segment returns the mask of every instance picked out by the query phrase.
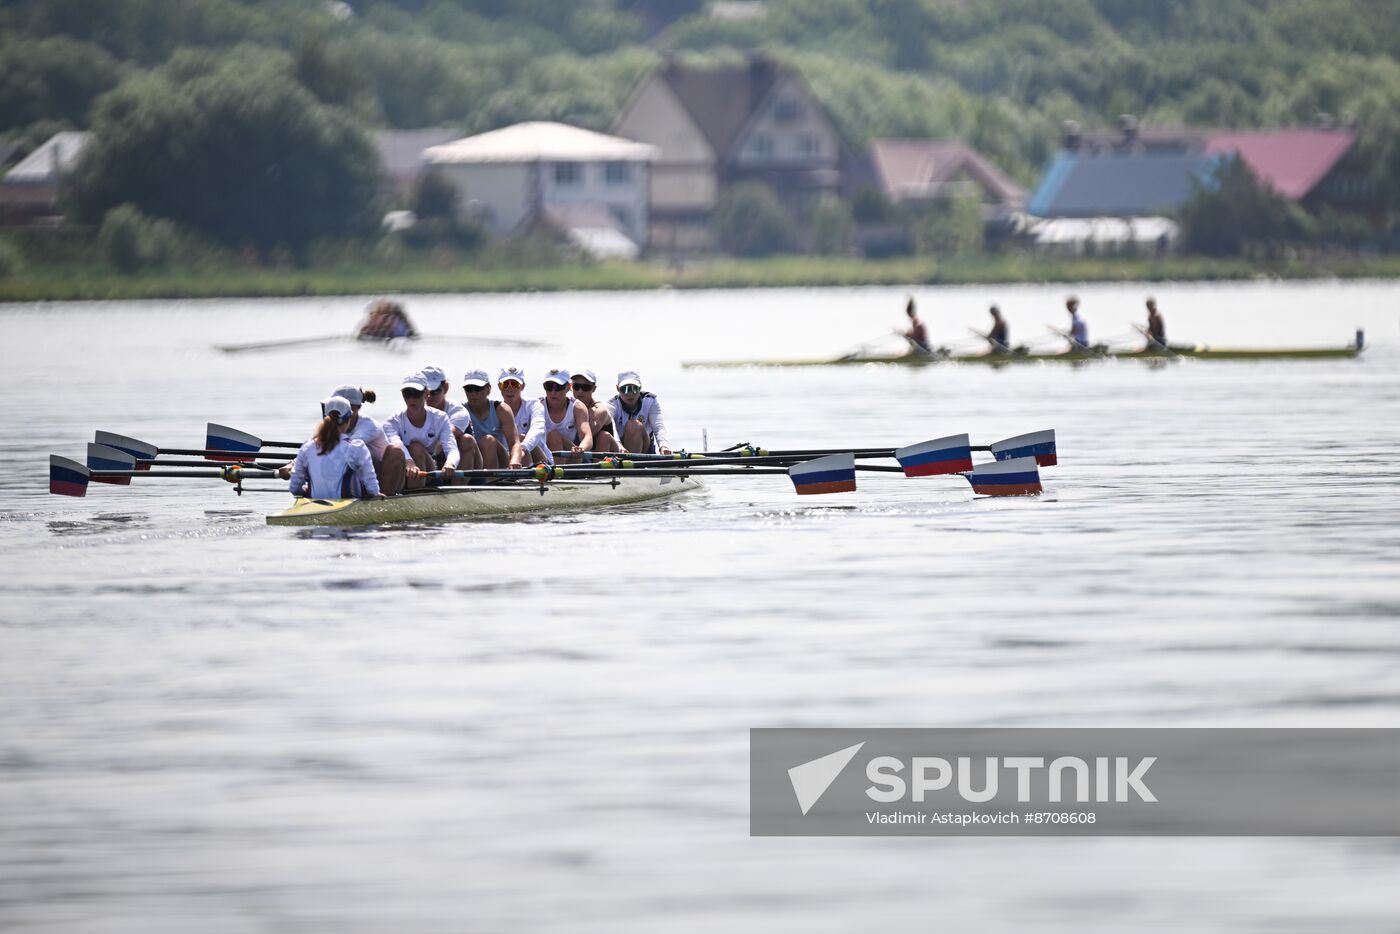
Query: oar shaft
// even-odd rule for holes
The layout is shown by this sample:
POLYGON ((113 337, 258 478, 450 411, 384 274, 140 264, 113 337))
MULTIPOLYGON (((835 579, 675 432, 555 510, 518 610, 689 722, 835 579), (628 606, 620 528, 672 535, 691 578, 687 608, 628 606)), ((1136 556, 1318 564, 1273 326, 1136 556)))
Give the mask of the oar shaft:
MULTIPOLYGON (((123 477, 148 479, 179 478, 221 479, 220 468, 216 467, 213 471, 205 470, 168 470, 164 471, 146 470, 114 471, 102 471, 94 470, 89 472, 89 476, 94 479, 105 478, 119 478, 123 477)), ((242 467, 243 470, 271 471, 271 468, 264 468, 242 467)), ((260 476, 254 479, 266 479, 260 476)))
MULTIPOLYGON (((241 462, 233 464, 218 463, 209 461, 169 459, 157 458, 151 461, 137 462, 148 464, 154 467, 202 467, 220 470, 228 466, 236 466, 245 470, 256 471, 275 471, 281 468, 282 464, 275 464, 271 465, 241 462)), ((150 471, 141 471, 142 474, 150 471)))
MULTIPOLYGON (((201 449, 159 448, 158 457, 168 454, 173 455, 207 457, 238 458, 259 458, 263 459, 284 458, 289 460, 295 457, 295 454, 279 452, 253 453, 216 449, 201 449)), ((264 446, 271 446, 273 442, 264 442, 264 446)), ((294 447, 300 448, 300 444, 294 447)))

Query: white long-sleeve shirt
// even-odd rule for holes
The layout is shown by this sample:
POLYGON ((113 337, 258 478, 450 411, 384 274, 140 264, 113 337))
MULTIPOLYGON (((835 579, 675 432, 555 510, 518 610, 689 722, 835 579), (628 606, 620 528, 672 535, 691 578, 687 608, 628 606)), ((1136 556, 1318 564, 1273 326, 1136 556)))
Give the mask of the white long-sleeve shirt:
POLYGON ((649 392, 643 392, 636 412, 628 413, 624 407, 620 396, 615 396, 605 403, 614 421, 618 442, 622 440, 627 423, 633 420, 641 420, 651 440, 651 446, 654 451, 663 447, 670 448, 658 398, 649 392))
POLYGON ((425 418, 422 426, 412 425, 406 409, 387 419, 383 427, 388 443, 400 446, 411 462, 410 444, 415 441, 423 444, 430 454, 442 453, 445 458, 442 467, 456 468, 460 461, 460 453, 453 434, 451 423, 442 411, 430 407, 425 409, 425 418))
POLYGON ((347 474, 352 476, 351 494, 358 497, 365 492, 376 497, 380 491, 369 450, 362 441, 344 438, 326 454, 319 453, 314 437, 302 445, 295 458, 289 482, 289 491, 298 496, 308 495, 314 499, 340 499, 343 495, 342 486, 347 474))
POLYGON ((535 399, 526 399, 522 397, 520 401, 520 411, 515 414, 517 433, 523 449, 527 455, 537 449, 543 452, 545 463, 552 465, 554 461, 547 443, 543 402, 535 399))

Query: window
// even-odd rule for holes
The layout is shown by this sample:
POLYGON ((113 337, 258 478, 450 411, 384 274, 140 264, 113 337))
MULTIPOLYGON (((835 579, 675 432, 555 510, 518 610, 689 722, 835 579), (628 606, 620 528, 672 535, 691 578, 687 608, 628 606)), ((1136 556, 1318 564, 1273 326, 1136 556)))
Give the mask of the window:
POLYGON ((625 184, 631 180, 631 165, 626 162, 607 162, 605 168, 605 179, 607 184, 612 185, 625 184))
POLYGON ((562 186, 570 186, 582 184, 582 168, 578 163, 564 162, 554 164, 554 179, 556 184, 562 186))
POLYGON ((788 98, 782 98, 775 105, 773 113, 775 121, 782 123, 794 122, 800 118, 802 114, 801 106, 798 101, 788 98))
POLYGON ((753 152, 758 155, 763 156, 771 156, 773 149, 773 145, 771 137, 767 134, 763 133, 759 133, 754 136, 751 146, 753 152))

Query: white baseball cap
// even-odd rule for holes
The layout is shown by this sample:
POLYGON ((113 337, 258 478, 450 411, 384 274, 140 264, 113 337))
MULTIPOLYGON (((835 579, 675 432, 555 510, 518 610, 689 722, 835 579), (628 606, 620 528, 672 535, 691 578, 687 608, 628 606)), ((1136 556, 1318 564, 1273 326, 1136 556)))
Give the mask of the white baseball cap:
POLYGON ((352 413, 351 403, 343 397, 334 395, 322 402, 323 417, 332 417, 336 424, 342 424, 350 418, 352 413))
POLYGON ((634 385, 640 388, 642 386, 642 382, 638 374, 634 371, 623 371, 618 374, 617 381, 617 386, 634 385))
POLYGON ((427 389, 431 391, 436 391, 446 380, 446 374, 441 368, 434 366, 425 366, 421 372, 427 389))
POLYGON ((418 372, 405 376, 401 384, 401 389, 416 389, 422 391, 426 391, 426 382, 421 372, 418 372))
POLYGON ((463 377, 462 381, 463 387, 478 386, 490 386, 490 379, 486 371, 481 369, 473 369, 467 371, 463 377))
POLYGON ((558 383, 567 389, 571 383, 571 378, 569 374, 566 370, 557 368, 549 371, 543 378, 542 383, 546 384, 552 382, 558 383))
POLYGON ((338 388, 333 391, 332 396, 344 398, 353 406, 362 405, 364 402, 363 391, 358 387, 346 385, 338 388))
POLYGON ((582 376, 590 383, 596 385, 598 380, 594 371, 587 369, 576 369, 570 374, 571 378, 582 376))
POLYGON ((497 384, 512 380, 518 382, 523 386, 525 383, 525 373, 522 369, 513 366, 500 370, 497 380, 497 384))

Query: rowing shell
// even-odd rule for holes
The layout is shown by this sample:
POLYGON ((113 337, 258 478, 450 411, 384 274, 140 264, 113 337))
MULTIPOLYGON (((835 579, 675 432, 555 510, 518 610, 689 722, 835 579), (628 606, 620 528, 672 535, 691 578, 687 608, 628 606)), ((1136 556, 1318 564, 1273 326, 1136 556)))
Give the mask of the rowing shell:
POLYGON ((381 499, 345 499, 329 500, 300 498, 287 510, 267 517, 267 524, 292 526, 325 525, 349 526, 424 519, 497 516, 540 511, 593 509, 660 499, 703 488, 701 481, 686 477, 630 477, 595 480, 553 481, 543 484, 533 482, 507 485, 467 486, 418 491, 381 499))
POLYGON ((683 363, 686 368, 783 367, 838 366, 876 364, 923 366, 944 363, 986 364, 996 366, 1024 363, 1054 362, 1077 363, 1106 359, 1157 360, 1184 358, 1221 361, 1228 360, 1344 359, 1357 357, 1363 350, 1360 346, 1321 348, 1215 348, 1203 345, 1171 345, 1170 349, 1092 352, 951 354, 851 355, 828 359, 750 360, 740 361, 694 361, 683 363))

